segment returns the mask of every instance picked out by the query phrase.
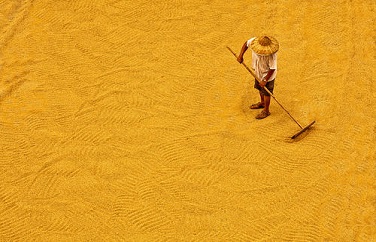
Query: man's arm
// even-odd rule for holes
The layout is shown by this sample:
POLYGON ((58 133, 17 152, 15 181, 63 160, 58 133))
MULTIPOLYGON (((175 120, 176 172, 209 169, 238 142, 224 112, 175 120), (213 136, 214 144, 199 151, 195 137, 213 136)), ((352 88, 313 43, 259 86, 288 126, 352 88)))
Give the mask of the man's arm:
POLYGON ((260 86, 263 87, 266 85, 269 80, 269 79, 273 74, 275 70, 276 69, 269 69, 268 73, 267 74, 263 80, 261 81, 260 86))
POLYGON ((239 63, 242 63, 243 61, 243 56, 246 51, 247 51, 248 47, 247 44, 247 40, 243 45, 241 49, 240 53, 237 59, 239 63))

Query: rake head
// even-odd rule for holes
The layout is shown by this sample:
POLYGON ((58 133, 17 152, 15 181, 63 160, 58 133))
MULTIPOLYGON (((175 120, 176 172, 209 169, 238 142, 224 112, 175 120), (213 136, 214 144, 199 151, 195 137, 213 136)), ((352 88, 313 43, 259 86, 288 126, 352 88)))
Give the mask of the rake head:
POLYGON ((295 139, 296 138, 303 133, 309 129, 315 122, 314 120, 313 122, 312 122, 308 125, 304 127, 298 132, 291 137, 291 139, 295 139))

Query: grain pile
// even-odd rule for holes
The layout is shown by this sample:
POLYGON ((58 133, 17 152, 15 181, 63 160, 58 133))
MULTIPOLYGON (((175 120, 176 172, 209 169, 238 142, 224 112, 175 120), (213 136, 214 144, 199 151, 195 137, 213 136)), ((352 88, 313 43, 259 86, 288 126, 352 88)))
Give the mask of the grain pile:
MULTIPOLYGON (((256 1, 157 1, 135 0, 115 1, 81 0, 76 1, 27 0, 0 2, 0 128, 0 241, 288 241, 376 241, 375 225, 376 96, 375 92, 376 40, 376 2, 372 0, 256 1), (279 106, 272 101, 271 116, 261 121, 253 118, 258 113, 247 107, 259 99, 250 76, 226 49, 227 45, 237 51, 248 38, 267 33, 277 38, 280 44, 275 95, 303 125, 316 119, 315 127, 295 143, 287 138, 299 130, 279 106)), ((248 53, 244 58, 248 65, 252 56, 248 53)))

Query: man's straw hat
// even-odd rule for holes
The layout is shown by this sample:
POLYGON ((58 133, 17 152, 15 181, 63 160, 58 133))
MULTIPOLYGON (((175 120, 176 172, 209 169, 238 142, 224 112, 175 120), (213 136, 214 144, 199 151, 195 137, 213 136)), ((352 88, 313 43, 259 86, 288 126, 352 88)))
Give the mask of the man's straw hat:
POLYGON ((251 49, 256 53, 260 55, 266 56, 277 52, 279 48, 279 44, 277 40, 273 37, 269 36, 262 36, 260 37, 256 37, 251 43, 251 49))

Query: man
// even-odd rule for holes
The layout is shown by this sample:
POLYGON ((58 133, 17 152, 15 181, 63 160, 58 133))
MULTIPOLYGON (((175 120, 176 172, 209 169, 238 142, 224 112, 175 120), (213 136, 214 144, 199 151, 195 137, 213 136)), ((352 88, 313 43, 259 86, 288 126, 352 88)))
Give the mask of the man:
POLYGON ((260 102, 251 105, 250 108, 253 109, 263 109, 260 114, 256 115, 256 119, 263 119, 270 115, 269 109, 270 103, 270 94, 263 88, 266 87, 273 94, 274 84, 277 72, 277 52, 279 48, 279 44, 277 40, 270 36, 262 36, 249 39, 249 40, 244 43, 237 59, 239 63, 243 63, 243 56, 246 51, 250 47, 252 51, 252 68, 255 72, 256 76, 261 80, 260 84, 255 78, 254 88, 258 89, 261 98, 260 102))

